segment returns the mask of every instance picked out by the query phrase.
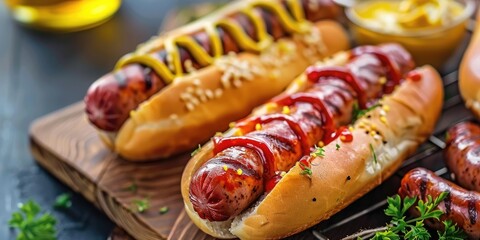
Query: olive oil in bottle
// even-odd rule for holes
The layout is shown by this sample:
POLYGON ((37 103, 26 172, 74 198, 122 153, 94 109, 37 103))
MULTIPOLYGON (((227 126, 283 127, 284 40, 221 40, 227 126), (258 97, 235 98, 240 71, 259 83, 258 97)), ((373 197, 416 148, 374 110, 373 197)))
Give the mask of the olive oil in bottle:
POLYGON ((104 22, 116 12, 120 6, 122 0, 5 0, 7 6, 10 10, 14 19, 21 23, 34 28, 51 31, 64 32, 76 31, 96 26, 104 22))

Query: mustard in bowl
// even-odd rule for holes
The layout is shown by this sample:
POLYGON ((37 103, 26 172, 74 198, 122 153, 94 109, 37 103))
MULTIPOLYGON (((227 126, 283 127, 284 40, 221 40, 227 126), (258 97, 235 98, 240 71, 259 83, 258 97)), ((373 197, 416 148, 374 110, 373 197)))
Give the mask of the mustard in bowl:
POLYGON ((352 34, 358 44, 378 44, 388 42, 396 42, 401 44, 411 52, 415 60, 418 65, 429 64, 439 69, 443 64, 452 54, 465 36, 465 26, 468 19, 474 11, 475 5, 473 0, 366 0, 354 5, 346 10, 346 14, 351 23, 350 26, 352 34))

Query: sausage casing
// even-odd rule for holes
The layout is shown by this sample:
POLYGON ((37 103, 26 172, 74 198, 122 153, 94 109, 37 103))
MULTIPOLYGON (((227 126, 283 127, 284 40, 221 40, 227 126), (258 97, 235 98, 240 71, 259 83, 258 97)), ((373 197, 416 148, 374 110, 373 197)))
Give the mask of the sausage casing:
POLYGON ((444 153, 446 165, 453 174, 456 181, 461 186, 467 189, 480 192, 480 126, 471 122, 464 122, 457 124, 448 130, 447 135, 447 146, 444 153))

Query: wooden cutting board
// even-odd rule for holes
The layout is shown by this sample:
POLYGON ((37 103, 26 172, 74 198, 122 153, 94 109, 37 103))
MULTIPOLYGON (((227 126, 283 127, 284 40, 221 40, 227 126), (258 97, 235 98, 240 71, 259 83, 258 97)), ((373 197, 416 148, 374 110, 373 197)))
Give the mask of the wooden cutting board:
POLYGON ((80 193, 87 199, 103 211, 116 223, 137 239, 166 239, 178 216, 183 209, 183 203, 180 192, 180 180, 183 169, 190 156, 186 154, 163 161, 148 163, 132 163, 124 160, 106 148, 99 138, 94 128, 90 126, 83 111, 84 107, 83 103, 77 103, 43 117, 33 122, 30 129, 31 150, 38 163, 74 190, 80 193), (147 199, 150 206, 145 212, 141 213, 134 209, 133 201, 147 199), (168 207, 169 211, 161 215, 159 208, 168 207))

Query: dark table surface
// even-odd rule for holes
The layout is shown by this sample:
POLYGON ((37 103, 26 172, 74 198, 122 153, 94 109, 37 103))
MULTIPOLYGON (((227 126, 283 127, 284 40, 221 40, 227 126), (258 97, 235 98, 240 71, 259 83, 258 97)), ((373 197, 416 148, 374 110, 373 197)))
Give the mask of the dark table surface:
POLYGON ((51 212, 58 220, 59 239, 106 239, 115 226, 108 218, 78 194, 73 194, 73 207, 66 211, 56 211, 51 207, 57 195, 71 191, 34 162, 29 149, 28 131, 29 125, 34 119, 82 99, 89 85, 100 76, 111 70, 117 59, 126 53, 135 49, 136 45, 148 39, 159 31, 167 11, 199 1, 190 0, 162 1, 154 0, 124 0, 120 10, 111 20, 100 26, 86 31, 64 34, 54 34, 35 31, 22 27, 11 19, 3 1, 0 1, 0 239, 5 240, 15 239, 15 234, 9 228, 7 223, 13 211, 17 210, 17 203, 32 199, 38 202, 45 209, 51 212))

